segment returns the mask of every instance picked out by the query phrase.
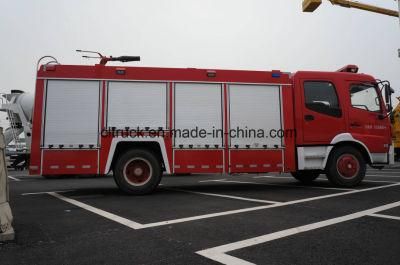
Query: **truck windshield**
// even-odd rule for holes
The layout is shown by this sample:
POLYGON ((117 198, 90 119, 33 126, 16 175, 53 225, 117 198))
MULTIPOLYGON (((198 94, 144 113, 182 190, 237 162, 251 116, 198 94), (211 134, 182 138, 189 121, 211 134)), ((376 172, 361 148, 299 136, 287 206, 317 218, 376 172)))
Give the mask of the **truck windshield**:
POLYGON ((380 112, 381 109, 380 104, 380 100, 375 86, 366 84, 355 84, 357 85, 352 85, 350 88, 350 94, 352 107, 361 109, 373 112, 380 112))

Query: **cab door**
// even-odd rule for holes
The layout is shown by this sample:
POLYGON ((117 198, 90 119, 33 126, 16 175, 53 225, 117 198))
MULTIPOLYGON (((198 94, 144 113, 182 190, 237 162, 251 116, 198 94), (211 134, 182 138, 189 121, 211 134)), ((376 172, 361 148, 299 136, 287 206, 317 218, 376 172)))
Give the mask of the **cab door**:
POLYGON ((391 142, 390 127, 389 119, 383 111, 384 107, 380 94, 374 85, 366 83, 349 81, 347 83, 350 99, 348 115, 349 125, 349 131, 355 139, 365 144, 373 155, 373 163, 387 163, 387 153, 391 142))
POLYGON ((337 135, 344 132, 346 128, 345 123, 345 119, 342 108, 343 104, 339 98, 338 94, 337 85, 334 80, 324 79, 305 78, 299 80, 300 93, 302 99, 301 106, 302 116, 301 114, 302 134, 302 145, 325 145, 330 144, 333 138, 337 135))

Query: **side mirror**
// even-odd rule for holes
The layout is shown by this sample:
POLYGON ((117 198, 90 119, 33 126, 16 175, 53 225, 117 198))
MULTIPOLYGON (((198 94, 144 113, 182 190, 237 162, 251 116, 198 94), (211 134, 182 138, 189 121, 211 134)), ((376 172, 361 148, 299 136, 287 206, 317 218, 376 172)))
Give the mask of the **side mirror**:
POLYGON ((385 101, 387 104, 390 100, 391 92, 390 88, 388 84, 386 84, 384 85, 385 97, 385 101))
POLYGON ((394 92, 393 88, 391 88, 389 84, 385 84, 384 86, 385 94, 385 101, 388 112, 389 111, 390 113, 393 109, 392 105, 391 96, 394 92))

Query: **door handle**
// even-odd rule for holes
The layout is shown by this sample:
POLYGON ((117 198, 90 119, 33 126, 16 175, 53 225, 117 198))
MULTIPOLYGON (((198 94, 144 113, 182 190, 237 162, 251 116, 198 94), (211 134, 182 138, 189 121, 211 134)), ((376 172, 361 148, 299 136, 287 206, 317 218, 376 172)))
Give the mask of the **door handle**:
POLYGON ((312 115, 305 115, 304 118, 306 121, 313 121, 314 120, 314 116, 312 115))

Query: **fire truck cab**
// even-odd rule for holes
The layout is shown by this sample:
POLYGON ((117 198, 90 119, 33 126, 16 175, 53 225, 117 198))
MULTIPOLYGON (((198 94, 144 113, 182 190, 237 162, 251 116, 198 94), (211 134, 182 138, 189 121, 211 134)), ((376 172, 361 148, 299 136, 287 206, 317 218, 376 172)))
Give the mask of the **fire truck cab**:
MULTIPOLYGON (((107 66, 103 63, 94 66, 49 64, 41 66, 38 70, 33 118, 30 173, 44 175, 107 174, 112 171, 116 182, 123 191, 133 194, 144 194, 153 191, 158 185, 163 174, 205 173, 210 174, 289 172, 298 180, 308 184, 324 172, 334 185, 349 187, 359 184, 364 179, 367 164, 378 167, 393 163, 393 149, 391 141, 391 130, 387 107, 378 83, 372 76, 357 73, 358 67, 350 65, 336 72, 322 72, 302 71, 292 74, 279 71, 258 71, 130 67, 107 66)), ((386 93, 390 94, 390 87, 384 86, 386 93)))

